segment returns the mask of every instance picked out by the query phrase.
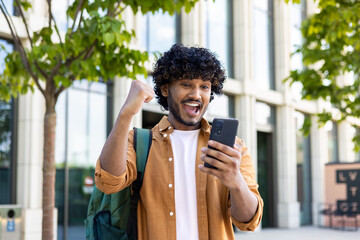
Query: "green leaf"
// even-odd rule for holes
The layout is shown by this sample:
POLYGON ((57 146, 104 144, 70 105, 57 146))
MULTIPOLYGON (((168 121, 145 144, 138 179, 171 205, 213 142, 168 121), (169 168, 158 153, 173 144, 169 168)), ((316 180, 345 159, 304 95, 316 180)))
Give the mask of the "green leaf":
POLYGON ((114 42, 115 38, 114 34, 112 33, 105 33, 103 36, 104 42, 106 46, 109 46, 110 45, 114 42))

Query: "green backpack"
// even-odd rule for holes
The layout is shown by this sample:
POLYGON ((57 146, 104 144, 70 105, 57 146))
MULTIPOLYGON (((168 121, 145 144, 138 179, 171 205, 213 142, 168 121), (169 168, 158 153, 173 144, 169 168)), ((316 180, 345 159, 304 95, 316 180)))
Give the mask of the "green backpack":
POLYGON ((137 239, 137 206, 139 198, 139 194, 142 183, 143 175, 152 141, 152 137, 151 130, 145 129, 138 129, 134 128, 134 148, 136 152, 137 172, 137 179, 128 187, 116 193, 110 194, 105 194, 99 190, 95 185, 88 205, 87 218, 84 220, 85 224, 86 240, 95 240, 106 239, 110 240, 114 239, 119 240, 133 240, 137 239))

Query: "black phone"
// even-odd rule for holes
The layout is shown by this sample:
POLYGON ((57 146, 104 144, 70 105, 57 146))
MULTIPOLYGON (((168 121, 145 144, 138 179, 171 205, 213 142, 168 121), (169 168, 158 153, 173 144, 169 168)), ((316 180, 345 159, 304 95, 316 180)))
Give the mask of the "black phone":
MULTIPOLYGON (((229 118, 215 118, 213 121, 212 127, 209 140, 213 140, 219 142, 228 146, 233 147, 235 142, 237 131, 238 125, 238 121, 237 119, 229 118)), ((205 167, 217 169, 217 168, 205 162, 204 165, 205 167)), ((213 147, 207 146, 211 149, 213 147)))

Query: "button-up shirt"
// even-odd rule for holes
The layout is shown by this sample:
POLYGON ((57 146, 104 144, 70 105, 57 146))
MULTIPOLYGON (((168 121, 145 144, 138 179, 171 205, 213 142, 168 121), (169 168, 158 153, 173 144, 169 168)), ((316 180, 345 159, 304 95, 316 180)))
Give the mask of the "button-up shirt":
MULTIPOLYGON (((166 117, 164 117, 152 130, 152 143, 144 175, 137 212, 138 216, 138 239, 165 239, 169 240, 176 239, 176 225, 174 171, 174 165, 171 141, 169 135, 173 132, 173 127, 166 117)), ((254 216, 250 222, 244 223, 239 222, 232 218, 230 209, 231 205, 230 192, 217 178, 211 175, 201 172, 197 166, 204 163, 200 160, 201 152, 201 148, 206 146, 210 135, 211 126, 205 119, 201 119, 201 128, 198 139, 195 167, 197 208, 199 239, 235 239, 232 226, 232 223, 241 230, 246 231, 254 231, 259 224, 262 216, 263 206, 263 201, 258 191, 258 185, 255 179, 255 172, 252 161, 248 149, 241 139, 236 138, 236 144, 242 145, 240 170, 250 190, 258 198, 258 207, 254 216)), ((133 145, 133 129, 129 133, 126 164, 127 162, 126 170, 121 176, 115 176, 102 169, 98 158, 95 173, 95 182, 97 187, 106 194, 114 193, 121 190, 130 185, 137 178, 136 161, 136 155, 133 145)))

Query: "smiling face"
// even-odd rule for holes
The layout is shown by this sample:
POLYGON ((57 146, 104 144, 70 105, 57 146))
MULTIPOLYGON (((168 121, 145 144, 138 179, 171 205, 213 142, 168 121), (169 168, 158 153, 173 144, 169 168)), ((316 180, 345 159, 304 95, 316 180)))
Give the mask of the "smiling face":
POLYGON ((168 119, 175 129, 184 130, 192 130, 200 128, 200 122, 207 109, 208 105, 210 101, 211 91, 211 81, 204 81, 201 79, 184 79, 173 82, 171 85, 166 85, 162 86, 161 91, 163 96, 167 98, 169 109, 169 115, 168 119))

